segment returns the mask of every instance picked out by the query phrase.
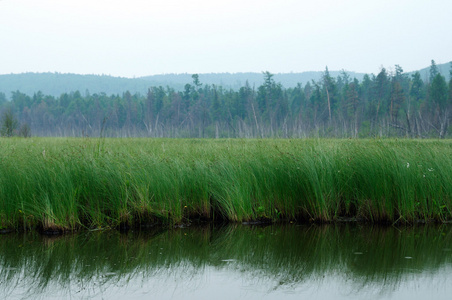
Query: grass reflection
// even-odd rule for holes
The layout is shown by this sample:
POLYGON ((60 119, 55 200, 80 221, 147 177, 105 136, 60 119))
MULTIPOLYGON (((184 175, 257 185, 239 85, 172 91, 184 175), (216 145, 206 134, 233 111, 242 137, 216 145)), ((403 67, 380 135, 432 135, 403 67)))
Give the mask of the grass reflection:
POLYGON ((434 272, 451 265, 452 257, 452 233, 450 225, 399 228, 389 227, 361 227, 354 225, 344 225, 300 226, 289 224, 275 226, 259 227, 236 225, 220 227, 184 228, 123 234, 116 231, 106 232, 92 232, 48 238, 35 233, 23 234, 12 234, 0 236, 0 296, 7 297, 13 295, 25 298, 46 293, 55 293, 65 295, 81 293, 85 296, 94 297, 113 287, 126 287, 131 284, 147 284, 151 279, 160 278, 160 288, 174 288, 175 284, 189 283, 192 288, 202 285, 201 280, 207 269, 234 271, 254 284, 267 285, 269 289, 290 288, 304 283, 322 281, 326 275, 333 275, 352 282, 355 290, 372 287, 384 289, 394 289, 408 278, 422 272, 434 272))

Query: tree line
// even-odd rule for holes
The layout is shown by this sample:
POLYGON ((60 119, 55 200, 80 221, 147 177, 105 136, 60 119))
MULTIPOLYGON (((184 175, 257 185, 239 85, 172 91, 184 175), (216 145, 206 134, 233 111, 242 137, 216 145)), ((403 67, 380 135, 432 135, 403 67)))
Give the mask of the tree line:
POLYGON ((246 83, 238 89, 227 89, 215 84, 203 84, 201 76, 197 74, 192 75, 192 82, 186 84, 182 90, 176 90, 170 87, 154 86, 149 88, 146 95, 132 94, 127 91, 121 95, 91 94, 87 92, 83 95, 78 91, 63 94, 56 97, 37 92, 31 97, 19 91, 12 92, 11 101, 7 101, 5 94, 0 93, 1 133, 5 136, 17 135, 56 136, 167 137, 214 138, 238 137, 243 138, 256 138, 277 137, 281 138, 318 137, 364 138, 369 137, 397 137, 444 138, 452 136, 448 130, 452 113, 452 62, 448 81, 439 71, 432 59, 428 78, 423 80, 419 72, 409 75, 397 64, 391 73, 383 67, 378 74, 364 75, 361 82, 344 71, 337 77, 332 77, 327 67, 320 79, 298 84, 294 87, 285 88, 275 80, 270 72, 263 72, 264 83, 256 87, 246 83))

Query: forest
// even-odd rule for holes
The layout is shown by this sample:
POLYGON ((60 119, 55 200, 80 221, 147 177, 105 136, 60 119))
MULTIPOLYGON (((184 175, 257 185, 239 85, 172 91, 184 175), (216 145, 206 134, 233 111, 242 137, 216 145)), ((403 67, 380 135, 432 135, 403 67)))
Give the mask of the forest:
POLYGON ((39 91, 30 96, 18 90, 13 92, 9 101, 4 93, 0 93, 0 111, 1 135, 6 136, 59 136, 96 137, 159 137, 182 138, 295 138, 318 137, 357 138, 386 137, 428 138, 449 138, 452 134, 448 131, 452 114, 452 61, 450 67, 449 78, 445 78, 438 70, 436 63, 432 59, 428 78, 422 79, 419 72, 408 74, 397 64, 392 72, 382 67, 378 75, 366 74, 360 81, 344 71, 334 78, 326 67, 320 79, 306 82, 287 88, 274 80, 274 75, 269 72, 263 72, 263 82, 260 86, 251 85, 247 82, 239 88, 226 88, 217 84, 202 84, 202 75, 194 74, 181 90, 166 86, 151 86, 145 95, 126 91, 121 94, 92 93, 76 91, 55 96, 46 95, 39 91))

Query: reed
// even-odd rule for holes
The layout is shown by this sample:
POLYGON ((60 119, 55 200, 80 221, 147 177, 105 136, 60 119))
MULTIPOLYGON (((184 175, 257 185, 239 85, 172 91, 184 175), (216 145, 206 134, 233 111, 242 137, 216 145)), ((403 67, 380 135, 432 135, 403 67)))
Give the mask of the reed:
POLYGON ((452 215, 452 142, 433 140, 269 140, 138 139, 40 138, 25 139, 5 138, 0 140, 0 227, 27 230, 38 227, 44 230, 72 231, 80 228, 97 229, 158 223, 171 225, 200 220, 225 220, 234 222, 255 221, 307 221, 328 222, 348 218, 377 223, 384 222, 451 221, 452 215))

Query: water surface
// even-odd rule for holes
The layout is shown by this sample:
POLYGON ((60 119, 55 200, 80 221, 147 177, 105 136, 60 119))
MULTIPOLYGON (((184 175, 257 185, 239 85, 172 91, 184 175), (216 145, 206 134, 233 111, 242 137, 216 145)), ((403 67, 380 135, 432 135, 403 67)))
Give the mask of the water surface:
POLYGON ((0 235, 0 299, 225 299, 428 299, 450 299, 452 292, 452 226, 423 226, 403 228, 348 225, 302 225, 288 224, 262 227, 240 225, 216 227, 210 226, 122 233, 116 232, 87 232, 50 238, 34 233, 0 235))

